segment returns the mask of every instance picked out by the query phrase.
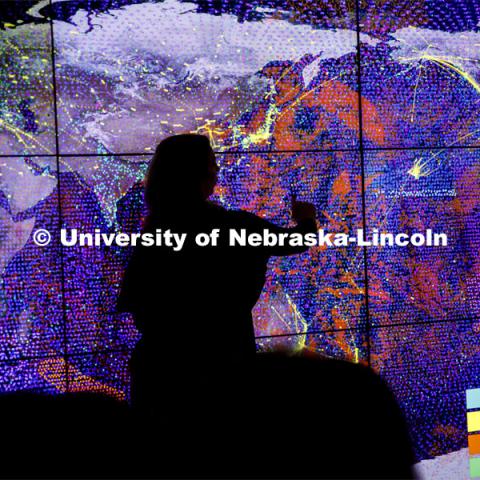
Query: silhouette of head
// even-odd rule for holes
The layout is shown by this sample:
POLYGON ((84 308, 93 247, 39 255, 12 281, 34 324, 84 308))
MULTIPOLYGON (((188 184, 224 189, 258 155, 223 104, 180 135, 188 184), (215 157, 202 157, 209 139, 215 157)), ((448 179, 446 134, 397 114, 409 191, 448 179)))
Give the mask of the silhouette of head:
POLYGON ((207 137, 202 135, 194 134, 182 134, 169 137, 163 140, 157 147, 147 173, 145 187, 145 200, 151 213, 160 209, 173 207, 179 204, 185 205, 193 202, 204 201, 212 194, 217 180, 218 167, 215 160, 215 155, 207 137))

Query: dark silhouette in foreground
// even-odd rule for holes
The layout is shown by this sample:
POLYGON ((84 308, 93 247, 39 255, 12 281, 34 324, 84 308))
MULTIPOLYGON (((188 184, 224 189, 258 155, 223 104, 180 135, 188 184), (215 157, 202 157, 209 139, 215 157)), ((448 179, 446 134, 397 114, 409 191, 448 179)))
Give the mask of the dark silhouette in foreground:
MULTIPOLYGON (((29 393, 18 393, 0 396, 0 420, 2 427, 0 478, 342 478, 359 479, 412 478, 411 466, 413 459, 405 424, 392 395, 379 378, 368 368, 345 362, 306 356, 287 357, 281 354, 263 354, 240 371, 225 371, 226 377, 202 392, 204 402, 199 402, 197 392, 192 392, 185 404, 185 420, 178 417, 173 421, 160 422, 151 417, 148 422, 139 420, 127 404, 92 393, 79 393, 55 396, 29 393)), ((176 368, 176 359, 172 358, 172 369, 176 368)))
POLYGON ((54 395, 44 393, 22 392, 0 395, 0 423, 2 427, 1 446, 0 478, 41 478, 108 477, 115 476, 115 472, 132 472, 131 451, 128 438, 132 433, 133 420, 127 404, 95 393, 77 393, 54 395))

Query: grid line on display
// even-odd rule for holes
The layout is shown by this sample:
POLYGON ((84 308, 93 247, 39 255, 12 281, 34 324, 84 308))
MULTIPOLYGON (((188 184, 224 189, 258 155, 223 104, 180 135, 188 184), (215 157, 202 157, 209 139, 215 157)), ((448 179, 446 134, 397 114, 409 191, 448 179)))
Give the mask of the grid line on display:
MULTIPOLYGON (((137 157, 141 156, 148 157, 152 157, 153 153, 138 152, 118 153, 101 153, 93 152, 91 153, 69 153, 49 154, 0 154, 0 158, 52 158, 57 157, 61 158, 88 157, 137 157)), ((359 148, 341 148, 339 149, 317 149, 295 150, 274 150, 270 151, 260 150, 246 150, 242 151, 238 150, 216 151, 216 156, 238 155, 261 154, 268 156, 280 154, 297 153, 315 153, 360 152, 359 148)), ((363 152, 402 151, 440 151, 463 150, 480 150, 480 144, 478 145, 425 146, 413 146, 403 147, 397 146, 373 147, 363 146, 363 152)))
MULTIPOLYGON (((0 364, 13 364, 24 361, 39 360, 53 358, 60 358, 69 359, 95 355, 120 354, 125 354, 133 352, 131 348, 108 348, 106 349, 92 350, 77 352, 68 352, 64 354, 50 354, 40 355, 20 356, 8 359, 4 359, 0 360, 0 364)), ((389 324, 370 324, 370 330, 377 330, 402 327, 420 326, 446 324, 463 324, 474 323, 480 319, 467 317, 469 318, 462 318, 427 321, 405 322, 401 322, 389 324)), ((282 334, 259 336, 254 337, 258 340, 295 337, 304 336, 310 336, 336 333, 365 332, 365 328, 359 327, 352 327, 341 329, 326 329, 328 330, 316 329, 308 330, 304 332, 294 332, 282 334)))
MULTIPOLYGON (((56 157, 57 179, 58 220, 60 229, 62 228, 61 184, 60 176, 59 145, 58 110, 57 105, 56 75, 55 52, 55 47, 53 25, 53 20, 50 15, 49 22, 51 45, 52 82, 53 90, 54 127, 55 133, 55 147, 56 157)), ((68 394, 69 388, 69 374, 67 358, 64 356, 68 353, 67 311, 66 307, 65 280, 65 273, 63 247, 62 242, 59 243, 60 259, 60 277, 61 289, 62 309, 63 331, 63 350, 65 365, 65 390, 68 394)), ((49 0, 49 5, 53 13, 53 1, 49 0)))
MULTIPOLYGON (((359 0, 355 0, 355 15, 356 33, 357 51, 355 56, 357 65, 357 80, 358 98, 359 144, 360 163, 361 173, 361 187, 362 209, 362 218, 363 230, 367 233, 366 205, 365 188, 365 162, 363 130, 362 90, 360 37, 360 10, 359 0)), ((367 365, 370 366, 370 320, 369 303, 368 258, 367 247, 363 245, 364 279, 364 285, 365 291, 364 295, 365 301, 366 331, 367 365)))
POLYGON ((123 348, 113 348, 111 349, 105 349, 93 350, 78 352, 68 352, 61 354, 51 354, 24 356, 19 356, 14 358, 8 359, 4 359, 0 360, 0 364, 6 365, 19 363, 20 362, 41 360, 57 358, 63 358, 66 362, 70 358, 77 358, 97 355, 118 354, 123 354, 130 353, 133 349, 123 348))

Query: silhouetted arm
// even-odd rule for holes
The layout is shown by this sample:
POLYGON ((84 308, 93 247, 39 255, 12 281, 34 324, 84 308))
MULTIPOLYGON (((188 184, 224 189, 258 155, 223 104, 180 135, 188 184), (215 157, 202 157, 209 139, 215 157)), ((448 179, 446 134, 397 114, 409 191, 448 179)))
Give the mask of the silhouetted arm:
MULTIPOLYGON (((315 234, 317 231, 316 219, 312 218, 298 219, 296 227, 282 227, 275 224, 252 213, 240 210, 236 211, 241 220, 239 228, 245 228, 248 233, 258 233, 262 234, 265 229, 276 235, 298 233, 302 235, 309 233, 315 234)), ((292 246, 287 244, 283 246, 267 246, 251 247, 257 249, 268 256, 281 256, 297 254, 304 252, 311 247, 305 246, 292 246)))

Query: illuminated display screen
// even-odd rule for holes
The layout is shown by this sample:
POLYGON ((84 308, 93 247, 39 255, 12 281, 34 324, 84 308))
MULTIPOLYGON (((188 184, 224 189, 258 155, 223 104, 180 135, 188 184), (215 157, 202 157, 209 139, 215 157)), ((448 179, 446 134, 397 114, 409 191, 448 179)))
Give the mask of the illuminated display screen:
POLYGON ((469 477, 466 392, 479 388, 480 272, 480 26, 480 4, 465 0, 418 0, 403 2, 326 0, 242 2, 115 0, 7 1, 0 6, 0 260, 2 275, 0 294, 0 390, 101 391, 122 399, 128 398, 128 356, 140 337, 130 315, 113 313, 129 250, 121 247, 60 248, 59 227, 106 232, 138 232, 143 212, 142 182, 154 148, 161 139, 174 133, 193 132, 209 135, 221 169, 214 199, 228 208, 242 208, 288 226, 290 195, 315 203, 322 229, 347 233, 366 226, 367 231, 422 232, 427 229, 448 234, 448 247, 314 248, 298 256, 270 259, 265 288, 253 312, 259 350, 304 346, 332 357, 370 364, 391 386, 408 420, 419 467, 427 479, 469 477), (54 240, 40 248, 31 240, 34 229, 46 228, 54 240))

